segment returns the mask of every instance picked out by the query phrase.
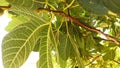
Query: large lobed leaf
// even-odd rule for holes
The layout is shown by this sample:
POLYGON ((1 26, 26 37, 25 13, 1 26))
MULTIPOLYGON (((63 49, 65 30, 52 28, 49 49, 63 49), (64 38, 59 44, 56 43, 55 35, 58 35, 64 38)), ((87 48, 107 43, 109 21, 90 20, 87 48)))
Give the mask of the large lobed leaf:
POLYGON ((6 36, 5 37, 2 44, 3 61, 5 68, 17 68, 21 65, 22 65, 25 60, 26 60, 29 55, 29 54, 33 49, 36 42, 39 37, 39 32, 40 34, 39 30, 40 30, 42 26, 39 25, 39 26, 33 22, 32 21, 28 23, 26 23, 24 24, 19 26, 16 28, 6 36))
POLYGON ((35 22, 34 20, 29 21, 29 22, 16 27, 15 29, 14 29, 6 36, 5 37, 2 44, 2 51, 3 61, 5 68, 17 68, 21 65, 22 65, 29 55, 30 53, 33 49, 35 45, 37 40, 39 39, 41 35, 40 34, 44 32, 40 31, 40 29, 41 31, 43 26, 44 28, 44 26, 49 24, 47 22, 45 23, 42 21, 38 19, 34 19, 38 21, 39 22, 35 22))
MULTIPOLYGON (((19 15, 24 16, 28 19, 30 19, 26 21, 26 22, 16 27, 8 34, 4 37, 2 45, 2 53, 3 63, 5 68, 19 68, 25 61, 28 57, 31 52, 34 48, 36 43, 37 43, 38 39, 43 38, 41 39, 45 38, 46 39, 42 42, 48 41, 48 36, 49 32, 47 31, 49 27, 50 22, 44 20, 45 18, 43 20, 42 16, 44 16, 43 14, 38 15, 36 11, 34 11, 36 8, 36 4, 31 0, 8 0, 9 3, 12 3, 12 7, 11 11, 19 15), (32 6, 30 5, 33 4, 32 6), (28 8, 29 7, 31 8, 28 8)), ((43 45, 42 43, 41 46, 46 47, 48 47, 45 52, 43 47, 41 50, 41 54, 46 54, 46 56, 44 57, 43 55, 43 58, 46 58, 44 61, 40 60, 41 61, 46 63, 46 61, 49 65, 48 59, 46 59, 49 57, 48 52, 49 54, 48 48, 49 48, 48 46, 48 42, 47 42, 43 45)), ((12 20, 16 23, 18 21, 12 20)), ((42 65, 39 67, 43 66, 43 68, 45 67, 42 65)), ((40 58, 42 59, 41 56, 40 58)), ((18 25, 17 23, 16 25, 18 25)))

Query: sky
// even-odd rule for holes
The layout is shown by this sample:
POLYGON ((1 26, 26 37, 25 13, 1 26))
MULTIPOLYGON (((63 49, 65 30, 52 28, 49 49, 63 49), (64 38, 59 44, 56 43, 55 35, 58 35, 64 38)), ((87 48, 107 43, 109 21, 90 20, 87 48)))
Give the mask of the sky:
MULTIPOLYGON (((5 31, 5 27, 6 27, 9 21, 12 21, 10 20, 12 19, 8 18, 7 13, 6 11, 2 16, 0 16, 0 68, 5 68, 3 67, 2 58, 2 53, 1 49, 2 45, 1 44, 2 44, 2 40, 4 37, 8 32, 5 31)), ((26 61, 20 68, 36 68, 36 63, 39 57, 39 53, 35 52, 32 52, 26 61)))

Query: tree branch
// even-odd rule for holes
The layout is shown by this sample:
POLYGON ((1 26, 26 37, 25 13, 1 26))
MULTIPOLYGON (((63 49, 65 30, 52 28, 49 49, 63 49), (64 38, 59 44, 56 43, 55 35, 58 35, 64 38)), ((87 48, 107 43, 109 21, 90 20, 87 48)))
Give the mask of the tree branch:
POLYGON ((1 9, 10 9, 12 7, 9 5, 7 6, 0 6, 1 9))
POLYGON ((64 13, 64 12, 61 11, 51 10, 39 8, 38 11, 45 11, 52 12, 58 14, 67 18, 73 22, 77 24, 82 27, 94 32, 101 34, 107 38, 113 41, 114 43, 119 44, 120 44, 120 41, 119 41, 115 38, 107 34, 106 34, 103 32, 93 27, 87 25, 81 22, 77 19, 69 15, 64 13))
POLYGON ((115 60, 113 60, 114 62, 120 65, 120 62, 119 62, 115 60))
POLYGON ((93 60, 87 64, 85 65, 87 66, 91 64, 97 59, 103 55, 101 54, 93 58, 93 60))
MULTIPOLYGON (((87 25, 81 22, 77 19, 69 15, 64 13, 65 12, 59 11, 51 10, 40 8, 39 7, 38 11, 45 11, 52 12, 58 14, 67 18, 73 22, 77 24, 82 27, 94 32, 101 34, 104 36, 117 44, 120 44, 120 41, 119 41, 115 38, 107 34, 106 34, 103 32, 93 27, 87 25)), ((9 6, 0 6, 0 8, 4 8, 9 9, 11 8, 10 4, 9 6)))

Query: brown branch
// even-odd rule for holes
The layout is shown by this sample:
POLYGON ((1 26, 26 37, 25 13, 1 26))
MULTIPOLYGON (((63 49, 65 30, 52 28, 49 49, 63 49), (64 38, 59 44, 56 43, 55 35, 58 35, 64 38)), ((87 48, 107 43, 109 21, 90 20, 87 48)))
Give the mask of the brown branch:
POLYGON ((113 60, 114 62, 120 65, 120 62, 119 62, 115 60, 113 60))
POLYGON ((117 44, 120 44, 120 41, 119 41, 115 38, 107 34, 106 34, 103 32, 93 27, 87 25, 81 22, 77 19, 69 15, 68 15, 61 11, 50 10, 46 9, 39 8, 38 11, 45 11, 52 12, 58 14, 67 18, 73 22, 81 26, 82 27, 94 32, 96 32, 103 35, 107 38, 111 40, 117 44))
POLYGON ((1 9, 6 9, 7 10, 11 8, 11 6, 9 5, 7 6, 0 6, 1 9))
POLYGON ((117 32, 116 37, 119 37, 120 35, 120 33, 118 33, 117 32))
POLYGON ((114 41, 101 38, 95 37, 93 38, 96 39, 100 39, 104 41, 105 42, 110 42, 114 43, 114 41))
POLYGON ((94 58, 93 59, 92 61, 85 65, 87 66, 91 64, 100 57, 103 55, 101 54, 99 55, 94 58))
MULTIPOLYGON (((51 10, 39 8, 38 11, 44 11, 42 10, 46 11, 51 12, 62 15, 63 16, 67 18, 77 24, 80 25, 80 26, 85 28, 91 31, 96 32, 103 35, 107 38, 111 40, 117 44, 120 44, 120 41, 119 41, 115 38, 107 34, 106 34, 103 32, 93 27, 87 25, 81 22, 77 19, 69 15, 64 13, 65 12, 59 11, 51 10)), ((10 4, 9 6, 0 6, 0 8, 10 9, 11 8, 10 4)))

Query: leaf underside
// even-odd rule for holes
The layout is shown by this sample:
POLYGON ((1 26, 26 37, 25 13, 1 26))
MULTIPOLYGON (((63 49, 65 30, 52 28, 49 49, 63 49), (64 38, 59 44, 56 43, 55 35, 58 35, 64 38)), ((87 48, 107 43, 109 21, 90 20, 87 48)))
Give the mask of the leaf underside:
POLYGON ((96 68, 96 66, 99 68, 104 67, 103 64, 105 63, 109 65, 114 65, 110 63, 112 62, 105 62, 108 61, 119 60, 120 56, 115 54, 117 49, 119 49, 118 45, 117 45, 112 42, 104 42, 106 39, 101 38, 99 34, 95 33, 83 28, 83 27, 77 25, 73 22, 65 18, 59 14, 54 14, 54 12, 42 11, 38 11, 38 7, 39 8, 54 10, 59 10, 64 12, 69 15, 79 19, 81 22, 85 22, 88 26, 91 26, 95 28, 99 27, 102 28, 102 29, 104 33, 107 29, 111 35, 112 36, 116 36, 115 32, 116 33, 120 32, 120 26, 115 26, 116 22, 116 20, 118 24, 120 22, 118 18, 116 17, 110 16, 112 17, 100 16, 102 15, 106 15, 111 11, 119 15, 120 11, 120 0, 109 0, 111 1, 103 0, 6 0, 11 6, 10 12, 13 13, 12 21, 10 22, 6 28, 6 30, 10 32, 4 37, 2 44, 2 56, 4 67, 5 68, 19 68, 26 60, 31 52, 32 51, 40 52, 39 53, 39 59, 36 64, 37 68, 77 68, 75 67, 81 68, 85 68, 85 66, 90 66, 90 68, 96 68), (95 64, 91 63, 91 59, 93 61, 95 57, 99 55, 99 54, 103 54, 104 55, 95 60, 95 64), (88 13, 93 13, 91 14, 88 13))
MULTIPOLYGON (((30 20, 26 20, 26 22, 22 24, 20 22, 20 25, 16 24, 19 26, 13 28, 12 31, 10 29, 11 32, 4 37, 2 45, 2 51, 3 63, 5 68, 19 68, 26 60, 31 52, 34 48, 36 43, 38 40, 38 39, 46 37, 45 38, 47 39, 43 41, 47 41, 48 37, 48 35, 46 33, 50 23, 49 21, 45 21, 42 17, 35 12, 34 9, 36 9, 36 6, 33 6, 37 4, 34 4, 34 2, 27 0, 18 0, 17 3, 13 0, 9 0, 9 2, 13 4, 12 8, 14 9, 10 10, 17 14, 21 14, 21 16, 23 16, 29 19, 30 20), (25 3, 27 2, 28 4, 26 5, 25 3), (22 5, 19 3, 23 3, 22 5), (23 8, 21 7, 26 6, 23 8), (32 6, 30 5, 33 4, 32 6), (28 8, 29 7, 31 8, 28 8), (47 30, 44 30, 45 29, 47 30), (42 32, 43 31, 45 32, 42 32)), ((46 42, 47 44, 42 45, 40 46, 46 47, 44 46, 48 46, 48 44, 48 42, 46 42)), ((43 61, 41 62, 46 62, 48 59, 43 60, 45 61, 40 60, 40 62, 43 61)), ((46 52, 43 51, 42 53, 48 54, 48 51, 46 52)), ((46 55, 46 59, 47 58, 50 56, 46 55)), ((44 67, 46 64, 44 65, 40 65, 44 67)), ((14 20, 14 22, 18 22, 16 21, 14 20)))

